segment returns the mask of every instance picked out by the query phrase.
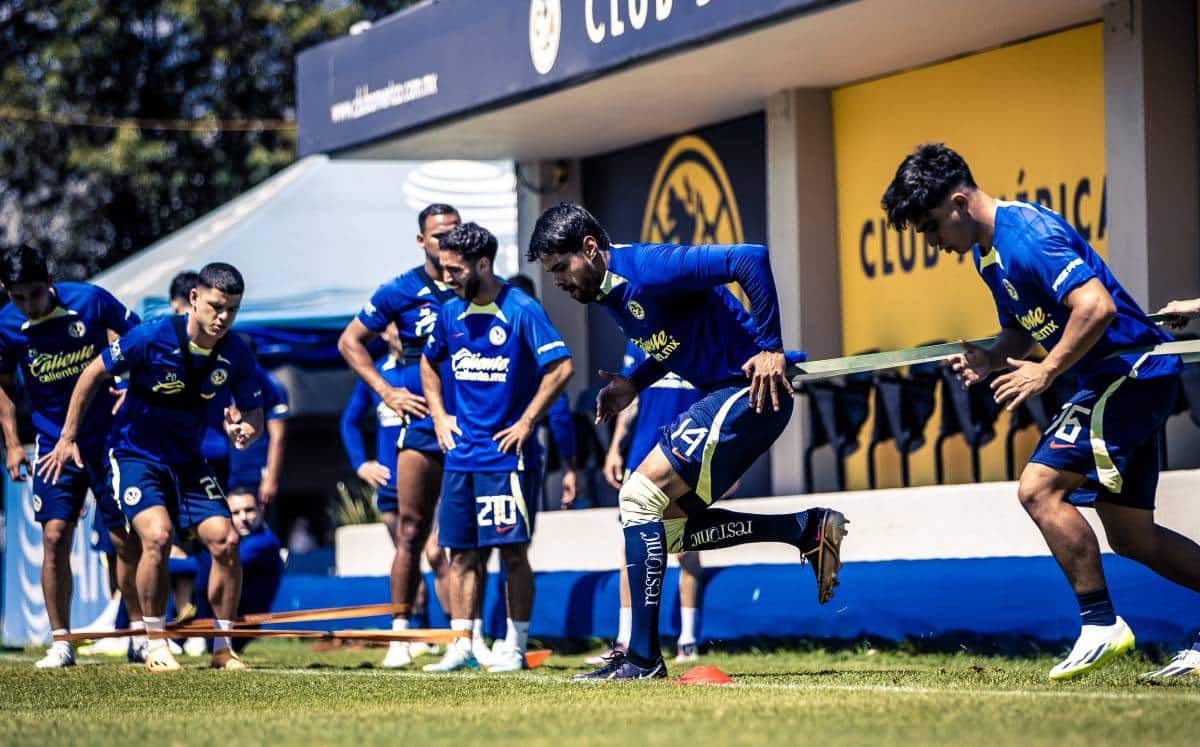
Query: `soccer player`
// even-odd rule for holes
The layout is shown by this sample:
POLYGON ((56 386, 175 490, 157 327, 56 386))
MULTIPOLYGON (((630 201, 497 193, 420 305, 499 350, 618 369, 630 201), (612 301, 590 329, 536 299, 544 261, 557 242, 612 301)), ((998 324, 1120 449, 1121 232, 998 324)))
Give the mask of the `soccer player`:
MULTIPOLYGON (((280 554, 281 544, 278 538, 263 522, 263 506, 259 501, 256 488, 236 486, 229 493, 227 500, 234 529, 239 536, 238 549, 242 580, 237 609, 239 615, 253 614, 269 612, 279 588, 284 570, 284 564, 280 554)), ((202 550, 197 557, 196 585, 198 604, 198 618, 212 617, 213 611, 206 598, 212 567, 212 555, 202 550)), ((233 650, 239 654, 252 639, 238 638, 232 642, 233 650)))
MULTIPOLYGON (((397 536, 398 502, 396 487, 398 443, 406 423, 404 416, 391 409, 360 379, 344 408, 340 423, 341 440, 350 461, 359 477, 374 489, 377 508, 395 544, 397 536), (376 422, 376 442, 374 458, 368 458, 360 426, 368 411, 374 415, 376 422)), ((405 382, 403 342, 394 323, 389 323, 380 336, 388 343, 389 351, 376 365, 376 370, 392 387, 402 387, 405 382)), ((444 610, 448 610, 449 604, 445 589, 446 565, 445 555, 435 543, 435 533, 431 532, 425 546, 425 555, 435 576, 435 591, 444 610)), ((386 668, 404 667, 411 663, 414 652, 424 650, 414 644, 392 642, 382 664, 386 668)), ((411 614, 406 617, 409 624, 423 612, 427 603, 423 580, 418 575, 418 588, 414 594, 411 614)), ((394 574, 391 581, 398 581, 394 574)))
MULTIPOLYGON (((244 279, 232 265, 213 262, 201 269, 197 286, 191 290, 191 312, 142 324, 111 345, 79 375, 59 439, 53 450, 39 461, 38 474, 55 484, 71 465, 82 465, 79 443, 82 417, 103 382, 115 376, 129 377, 129 389, 110 453, 114 487, 127 520, 142 542, 137 587, 151 646, 144 666, 151 672, 177 671, 181 668, 168 648, 164 620, 168 591, 167 561, 173 526, 182 532, 195 531, 214 559, 208 595, 216 614, 216 628, 229 631, 236 614, 241 582, 237 534, 220 484, 200 455, 209 400, 231 395, 235 406, 225 409, 225 430, 236 448, 244 448, 260 436, 263 427, 262 396, 252 353, 240 336, 228 334, 237 314, 244 291, 244 279)), ((216 638, 210 667, 230 670, 247 668, 230 647, 229 637, 216 638)))
POLYGON ((1075 391, 1042 437, 1019 479, 1018 498, 1043 536, 1077 596, 1083 628, 1071 652, 1048 673, 1055 681, 1075 677, 1099 668, 1135 645, 1132 629, 1115 613, 1105 581, 1096 534, 1069 498, 1080 488, 1095 494, 1094 505, 1112 549, 1189 588, 1200 591, 1200 548, 1194 542, 1155 523, 1153 513, 1159 461, 1158 435, 1175 402, 1181 363, 1177 356, 1150 357, 1129 349, 1166 342, 1171 338, 1149 320, 1095 252, 1065 219, 1041 205, 996 200, 977 186, 963 157, 943 144, 925 144, 904 159, 881 200, 889 223, 899 231, 912 227, 934 247, 961 255, 969 254, 995 302, 1001 331, 990 349, 963 343, 964 349, 951 363, 963 385, 972 386, 996 370, 1011 369, 991 383, 995 401, 1011 409, 1047 390, 1058 377, 1069 376, 1075 391), (1043 361, 1024 360, 1038 342, 1048 351, 1043 361))
MULTIPOLYGON (((390 576, 392 602, 413 607, 420 574, 420 555, 429 534, 442 480, 443 457, 422 391, 418 365, 425 342, 437 321, 441 307, 454 294, 441 280, 438 236, 460 224, 458 210, 447 204, 430 204, 419 213, 417 242, 424 252, 425 262, 380 287, 340 336, 338 347, 348 364, 387 407, 406 418, 397 443, 396 469, 397 517, 394 534, 396 550, 390 576), (366 346, 391 323, 396 323, 403 348, 402 385, 393 385, 377 369, 366 346)), ((385 664, 391 668, 411 664, 409 648, 401 643, 390 647, 385 664)), ((408 615, 395 615, 392 625, 395 630, 408 629, 408 615)), ((445 395, 450 413, 454 410, 454 395, 449 386, 445 395)))
POLYGON ((783 516, 747 514, 709 507, 713 500, 724 494, 783 431, 792 410, 791 386, 784 373, 789 356, 783 350, 778 303, 766 247, 751 245, 684 246, 663 244, 613 245, 597 220, 578 204, 562 203, 545 211, 535 225, 528 252, 529 261, 540 261, 557 286, 581 303, 598 303, 611 313, 627 337, 647 353, 647 359, 627 376, 601 371, 607 384, 597 395, 596 422, 604 422, 626 408, 649 386, 671 371, 698 388, 703 396, 661 432, 657 443, 620 488, 619 498, 632 603, 632 628, 628 650, 580 679, 636 679, 667 676, 659 641, 658 618, 666 553, 727 547, 753 542, 783 542, 799 549, 802 558, 813 559, 820 604, 831 599, 841 563, 840 552, 846 521, 842 513, 821 507, 783 516), (737 281, 750 300, 750 314, 724 285, 737 281))
MULTIPOLYGON (((446 304, 425 349, 421 364, 423 386, 440 445, 447 453, 438 521, 440 544, 450 550, 451 628, 471 631, 477 591, 480 548, 499 547, 507 578, 508 629, 505 646, 492 656, 489 671, 504 672, 522 670, 533 598, 533 577, 527 554, 533 531, 542 470, 530 454, 530 437, 574 372, 569 351, 538 302, 494 276, 493 266, 498 243, 490 231, 468 222, 441 236, 441 261, 444 278, 457 297, 446 304), (443 402, 441 362, 449 360, 457 398, 457 422, 449 416, 443 402)), ((426 667, 427 672, 479 667, 468 638, 452 644, 441 661, 426 667)))
MULTIPOLYGON (((700 399, 700 393, 691 384, 671 372, 642 391, 631 405, 617 415, 613 434, 603 467, 604 479, 618 491, 631 472, 626 466, 640 464, 657 443, 661 429, 670 425, 677 414, 685 411, 700 399)), ((680 663, 698 660, 696 625, 704 571, 698 553, 685 551, 675 554, 679 565, 680 629, 675 660, 680 663)), ((618 634, 613 647, 600 656, 589 658, 586 663, 599 665, 616 653, 627 652, 632 621, 632 613, 627 570, 622 563, 619 573, 619 593, 620 601, 618 634)), ((632 343, 627 343, 622 374, 628 377, 646 358, 645 352, 632 343)))
MULTIPOLYGON (((6 249, 0 257, 0 281, 11 302, 0 313, 0 384, 10 392, 15 385, 17 367, 32 402, 36 458, 54 448, 62 430, 72 389, 83 370, 112 340, 133 328, 140 320, 103 289, 89 284, 53 281, 42 250, 26 245, 6 249)), ((80 461, 64 470, 61 479, 52 483, 33 473, 32 498, 36 519, 43 527, 43 557, 41 580, 48 618, 54 635, 69 633, 73 579, 70 566, 71 541, 89 488, 95 497, 97 513, 109 535, 116 553, 116 579, 126 603, 133 629, 143 628, 134 579, 139 547, 126 534, 124 517, 114 500, 105 457, 105 444, 112 427, 114 410, 120 405, 113 390, 105 390, 76 422, 80 461)), ((20 481, 32 470, 17 432, 16 409, 6 392, 0 390, 0 422, 7 451, 6 466, 11 480, 20 481)), ((57 668, 75 664, 71 643, 57 640, 36 667, 57 668)), ((145 656, 146 638, 136 634, 128 653, 131 661, 141 661, 145 656)))

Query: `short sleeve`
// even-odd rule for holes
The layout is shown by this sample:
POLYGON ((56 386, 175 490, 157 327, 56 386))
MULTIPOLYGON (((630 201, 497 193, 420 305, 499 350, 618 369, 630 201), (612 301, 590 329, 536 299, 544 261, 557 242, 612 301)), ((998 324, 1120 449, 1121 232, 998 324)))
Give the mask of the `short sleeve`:
POLYGON ((259 368, 263 386, 263 400, 264 414, 267 421, 286 419, 290 413, 290 408, 287 390, 277 378, 264 370, 259 368))
POLYGON ((394 283, 389 283, 379 287, 360 311, 357 316, 360 322, 368 329, 376 333, 382 333, 390 322, 394 320, 396 316, 393 299, 394 295, 394 283))
POLYGON ((549 364, 562 359, 571 357, 570 351, 540 305, 531 302, 522 307, 519 321, 523 339, 532 351, 540 369, 544 371, 549 364))
MULTIPOLYGON (((237 351, 231 385, 233 400, 239 410, 246 412, 263 408, 264 396, 264 381, 258 374, 257 365, 248 349, 243 343, 237 351)), ((238 339, 234 337, 231 341, 238 339)))
POLYGON ((445 327, 445 314, 439 314, 432 330, 426 340, 423 352, 424 357, 434 363, 440 362, 447 357, 447 347, 445 327))
POLYGON ((1033 276, 1040 286, 1048 290, 1060 304, 1071 291, 1095 277, 1093 270, 1072 246, 1070 238, 1065 229, 1056 224, 1047 222, 1047 227, 1026 252, 1017 254, 1013 259, 1013 272, 1023 279, 1033 276))
POLYGON ((120 338, 112 343, 101 352, 101 358, 106 369, 111 375, 118 376, 125 375, 141 364, 145 356, 145 351, 148 340, 147 326, 140 326, 131 330, 120 338))
POLYGON ((136 314, 121 303, 105 289, 95 286, 95 299, 99 317, 107 329, 114 331, 119 335, 123 335, 140 323, 140 319, 136 314))

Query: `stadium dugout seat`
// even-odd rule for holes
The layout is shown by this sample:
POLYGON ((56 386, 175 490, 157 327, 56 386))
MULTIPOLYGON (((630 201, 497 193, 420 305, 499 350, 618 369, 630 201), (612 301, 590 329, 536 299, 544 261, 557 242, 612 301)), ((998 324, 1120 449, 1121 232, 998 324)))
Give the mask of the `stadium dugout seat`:
MULTIPOLYGON (((875 450, 879 443, 890 440, 894 442, 900 457, 902 486, 911 486, 909 455, 918 450, 925 444, 924 429, 935 408, 936 389, 940 378, 938 371, 939 363, 927 363, 910 366, 906 375, 896 370, 881 371, 874 375, 874 426, 867 452, 869 489, 877 488, 877 473, 875 461, 875 450)), ((923 345, 940 344, 945 341, 933 341, 923 345)))
POLYGON ((944 484, 945 467, 943 447, 946 440, 956 435, 962 435, 970 451, 971 459, 971 477, 973 482, 979 482, 981 478, 980 449, 995 438, 995 421, 1003 408, 994 402, 989 386, 995 375, 991 375, 977 385, 964 389, 949 365, 943 364, 939 366, 940 399, 942 406, 939 430, 935 443, 935 479, 937 484, 944 484))
MULTIPOLYGON (((814 493, 813 454, 817 449, 827 445, 832 448, 835 460, 837 490, 844 491, 847 486, 845 460, 860 448, 860 433, 870 413, 870 393, 872 386, 872 373, 846 375, 841 381, 825 380, 805 383, 800 390, 807 397, 808 407, 807 433, 804 452, 805 493, 814 493)), ((859 354, 878 352, 870 349, 859 354)))

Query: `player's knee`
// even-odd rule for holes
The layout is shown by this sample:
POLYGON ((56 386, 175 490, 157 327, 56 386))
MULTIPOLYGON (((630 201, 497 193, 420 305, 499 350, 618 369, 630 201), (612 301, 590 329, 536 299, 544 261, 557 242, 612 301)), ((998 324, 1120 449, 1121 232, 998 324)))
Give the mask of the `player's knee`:
POLYGON ((165 558, 169 553, 172 534, 170 525, 153 525, 139 530, 139 536, 142 552, 160 555, 165 558))
POLYGON ((633 472, 623 484, 619 494, 619 505, 624 526, 633 526, 661 521, 670 502, 666 494, 647 477, 639 472, 633 472))
POLYGON ((400 513, 397 518, 395 528, 395 536, 398 544, 403 546, 412 552, 418 551, 424 543, 423 533, 426 523, 421 516, 414 514, 400 513))
POLYGON ((224 536, 208 544, 208 548, 215 562, 228 566, 232 564, 238 560, 238 555, 239 537, 236 532, 229 532, 224 536))
POLYGON ((1048 504, 1054 497, 1053 492, 1044 485, 1034 481, 1024 481, 1019 482, 1017 493, 1018 500, 1028 513, 1034 514, 1048 504))
POLYGON ((43 544, 48 553, 54 554, 69 550, 69 545, 70 533, 68 530, 68 526, 65 522, 57 521, 52 521, 45 524, 43 528, 43 544))
POLYGON ((528 550, 528 545, 505 545, 500 548, 502 562, 510 573, 515 570, 524 570, 529 569, 528 550))

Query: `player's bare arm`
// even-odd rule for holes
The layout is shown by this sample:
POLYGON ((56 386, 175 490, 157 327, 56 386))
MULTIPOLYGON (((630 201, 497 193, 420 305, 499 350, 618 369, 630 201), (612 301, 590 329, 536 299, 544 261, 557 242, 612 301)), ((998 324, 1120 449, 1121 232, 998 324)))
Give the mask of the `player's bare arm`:
POLYGON ((625 466, 623 451, 624 442, 628 439, 633 421, 637 414, 639 401, 635 399, 633 403, 618 414, 615 421, 613 434, 607 451, 603 468, 603 475, 607 483, 615 489, 619 490, 623 481, 625 466))
POLYGON ((441 378, 437 367, 422 355, 420 362, 420 373, 422 386, 433 422, 438 443, 444 452, 455 448, 454 435, 461 435, 461 431, 446 410, 444 403, 441 378))
POLYGON ((3 432, 6 454, 6 468, 11 479, 15 481, 21 481, 25 479, 20 467, 24 466, 26 474, 31 473, 32 468, 18 434, 16 415, 16 407, 9 393, 15 387, 15 377, 9 374, 0 376, 0 428, 3 432))
POLYGON ((261 407, 243 413, 235 407, 225 408, 224 429, 236 449, 243 450, 247 448, 262 435, 264 428, 264 415, 261 407))
POLYGON ((529 437, 537 423, 545 417, 551 406, 565 388, 574 371, 573 364, 570 358, 563 358, 548 364, 537 391, 521 416, 513 425, 499 431, 493 437, 493 441, 498 441, 499 450, 506 453, 519 453, 525 442, 529 437))
POLYGON ((430 414, 425 397, 414 394, 404 387, 393 388, 376 369, 366 346, 379 335, 366 327, 359 319, 354 318, 347 326, 338 339, 338 350, 351 368, 369 387, 379 395, 386 405, 396 412, 422 418, 430 414))
POLYGON ((1014 370, 997 378, 992 385, 995 401, 1006 405, 1006 409, 1013 410, 1028 398, 1044 392, 1060 374, 1074 365, 1098 342, 1117 313, 1116 306, 1111 295, 1099 280, 1093 278, 1071 291, 1063 302, 1071 310, 1062 337, 1045 359, 1039 362, 1008 358, 1007 362, 1014 370))
POLYGON ((38 475, 56 484, 63 469, 69 462, 81 468, 83 463, 76 440, 83 415, 87 412, 94 397, 100 386, 113 378, 111 373, 106 370, 102 359, 98 357, 91 362, 80 375, 73 390, 60 436, 53 450, 39 459, 38 475))
POLYGON ((962 339, 958 340, 964 352, 950 358, 950 365, 957 378, 965 388, 975 384, 985 378, 993 371, 1008 367, 1007 360, 1011 358, 1025 358, 1033 349, 1034 341, 1031 335, 1022 328, 1012 327, 1005 327, 998 333, 995 343, 989 347, 980 346, 962 339))
POLYGON ((607 384, 598 392, 596 406, 595 423, 599 424, 607 421, 630 406, 637 397, 638 393, 637 387, 631 378, 604 370, 599 370, 598 374, 607 384))

